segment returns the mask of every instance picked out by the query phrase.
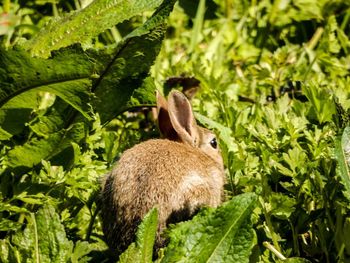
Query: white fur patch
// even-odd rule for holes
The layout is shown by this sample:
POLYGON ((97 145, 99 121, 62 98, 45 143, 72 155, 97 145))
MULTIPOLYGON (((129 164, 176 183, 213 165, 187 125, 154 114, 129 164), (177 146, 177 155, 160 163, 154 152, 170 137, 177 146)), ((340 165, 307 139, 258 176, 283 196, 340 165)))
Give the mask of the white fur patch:
POLYGON ((192 189, 197 186, 202 185, 206 183, 203 179, 197 172, 193 171, 192 170, 189 174, 184 177, 180 185, 180 189, 179 187, 180 192, 185 192, 190 189, 192 189))

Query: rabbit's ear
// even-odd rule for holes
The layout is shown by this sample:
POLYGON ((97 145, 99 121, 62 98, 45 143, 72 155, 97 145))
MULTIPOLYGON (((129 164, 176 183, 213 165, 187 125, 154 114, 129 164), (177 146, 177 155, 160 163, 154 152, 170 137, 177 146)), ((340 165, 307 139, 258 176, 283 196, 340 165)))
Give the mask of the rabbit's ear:
POLYGON ((178 91, 172 91, 169 96, 168 101, 168 111, 171 123, 173 128, 176 132, 180 140, 194 146, 198 144, 199 140, 199 136, 196 121, 194 117, 190 103, 184 94, 178 91))
POLYGON ((168 139, 171 140, 178 140, 178 137, 176 132, 174 129, 170 120, 168 109, 168 104, 165 98, 161 95, 159 91, 157 89, 156 94, 157 105, 158 119, 158 125, 161 133, 163 137, 168 139))

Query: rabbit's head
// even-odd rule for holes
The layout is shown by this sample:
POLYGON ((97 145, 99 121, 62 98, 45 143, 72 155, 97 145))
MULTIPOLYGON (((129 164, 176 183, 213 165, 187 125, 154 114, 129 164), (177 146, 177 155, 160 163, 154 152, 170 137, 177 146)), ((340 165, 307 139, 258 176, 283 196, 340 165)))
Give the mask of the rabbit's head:
POLYGON ((189 101, 184 94, 175 90, 169 93, 168 101, 157 91, 157 99, 158 121, 159 128, 164 138, 190 145, 201 150, 215 161, 221 166, 223 166, 223 162, 220 149, 219 148, 215 134, 209 130, 202 127, 198 126, 194 117, 191 105, 189 101))

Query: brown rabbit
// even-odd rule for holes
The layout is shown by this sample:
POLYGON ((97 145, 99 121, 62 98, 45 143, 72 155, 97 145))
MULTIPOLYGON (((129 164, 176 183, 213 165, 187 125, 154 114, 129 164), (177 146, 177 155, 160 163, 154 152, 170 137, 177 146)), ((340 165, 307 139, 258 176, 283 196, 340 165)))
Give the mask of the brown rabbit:
POLYGON ((156 139, 143 142, 124 152, 117 165, 106 177, 102 188, 102 208, 103 230, 108 244, 111 248, 121 252, 133 241, 137 226, 149 210, 155 206, 159 209, 159 223, 156 242, 156 247, 161 247, 164 242, 160 235, 168 223, 174 223, 191 217, 198 208, 205 206, 216 207, 221 203, 223 196, 224 175, 222 158, 214 134, 207 129, 197 126, 190 103, 180 91, 172 91, 169 96, 168 102, 157 92, 157 98, 158 120, 160 131, 166 139, 156 139))

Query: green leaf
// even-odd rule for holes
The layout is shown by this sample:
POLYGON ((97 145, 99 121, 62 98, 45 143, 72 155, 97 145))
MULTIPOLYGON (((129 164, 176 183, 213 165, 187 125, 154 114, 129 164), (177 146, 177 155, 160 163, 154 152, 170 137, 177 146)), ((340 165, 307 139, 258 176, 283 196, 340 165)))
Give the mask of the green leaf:
POLYGON ((81 123, 77 123, 73 125, 73 126, 66 130, 62 130, 58 132, 50 134, 47 138, 37 139, 39 138, 33 138, 25 143, 24 145, 15 146, 13 149, 9 150, 6 156, 5 163, 10 167, 32 167, 40 162, 44 159, 48 160, 49 159, 68 147, 71 146, 71 142, 80 142, 84 138, 85 134, 85 125, 81 123))
POLYGON ((16 246, 19 252, 19 262, 67 262, 72 251, 73 246, 72 242, 68 240, 63 226, 61 223, 58 215, 53 207, 49 205, 46 205, 37 211, 36 215, 32 214, 24 231, 17 231, 12 237, 12 242, 14 246, 16 246))
POLYGON ((135 243, 131 243, 133 244, 130 244, 127 250, 120 255, 118 263, 125 263, 134 262, 136 263, 141 262, 141 255, 139 249, 136 248, 136 244, 135 243))
POLYGON ((330 94, 328 90, 324 87, 317 86, 315 83, 311 83, 308 85, 304 86, 304 91, 306 96, 311 103, 313 107, 311 108, 313 112, 316 116, 319 123, 322 124, 326 122, 331 122, 332 120, 332 116, 336 113, 335 104, 333 100, 330 98, 332 98, 332 94, 330 94))
POLYGON ((80 241, 76 242, 75 246, 72 253, 70 257, 71 262, 74 263, 81 263, 90 262, 90 257, 86 256, 93 250, 93 248, 88 242, 78 240, 80 241))
POLYGON ((40 257, 43 262, 62 262, 66 261, 69 257, 71 253, 73 245, 72 242, 67 239, 65 231, 63 226, 60 221, 59 215, 55 211, 53 207, 49 205, 46 205, 38 211, 35 217, 36 221, 38 240, 38 245, 40 253, 40 257))
POLYGON ((18 262, 18 253, 19 253, 16 247, 12 246, 9 240, 7 239, 1 239, 0 242, 0 261, 4 263, 11 263, 18 262))
POLYGON ((25 127, 26 122, 28 122, 33 108, 37 107, 38 96, 37 92, 28 91, 24 93, 20 94, 9 101, 0 109, 0 123, 1 129, 0 136, 0 140, 6 140, 10 138, 14 135, 20 134, 25 127))
POLYGON ((144 84, 144 79, 148 76, 149 70, 160 50, 161 45, 166 28, 165 24, 165 20, 169 15, 173 8, 175 1, 169 0, 163 3, 155 12, 153 16, 142 26, 130 33, 117 48, 112 59, 108 65, 100 74, 100 78, 95 83, 92 90, 95 92, 96 98, 94 102, 94 106, 99 114, 101 119, 102 124, 121 113, 127 108, 126 104, 130 99, 136 89, 149 89, 149 78, 144 84))
POLYGON ((120 261, 118 262, 124 263, 132 262, 139 263, 137 262, 144 263, 152 262, 153 247, 155 240, 158 223, 158 212, 156 208, 153 208, 147 213, 142 222, 139 226, 136 235, 136 242, 131 244, 125 252, 120 256, 120 261))
POLYGON ((156 102, 155 101, 155 93, 156 87, 153 78, 149 76, 149 77, 145 78, 143 82, 141 87, 137 89, 135 89, 127 105, 128 109, 136 106, 144 105, 148 106, 153 105, 155 106, 156 102))
POLYGON ((271 206, 271 214, 275 216, 280 219, 284 219, 284 220, 288 219, 295 210, 295 207, 296 203, 295 199, 281 193, 271 193, 271 195, 269 198, 269 202, 271 206))
MULTIPOLYGON (((16 96, 32 89, 36 89, 36 92, 41 91, 50 92, 60 97, 74 108, 83 114, 88 119, 90 109, 88 104, 90 96, 91 78, 97 68, 102 66, 101 65, 88 54, 83 52, 81 48, 77 47, 71 47, 56 53, 52 59, 32 58, 28 52, 19 49, 15 50, 6 50, 0 49, 0 85, 2 88, 0 91, 0 108, 16 96)), ((37 102, 30 100, 31 104, 37 102)), ((24 103, 28 104, 28 101, 24 103)))
POLYGON ((350 201, 350 127, 346 127, 341 137, 341 138, 335 140, 335 156, 338 164, 337 171, 342 183, 344 187, 345 188, 343 192, 346 198, 350 201))
POLYGON ((2 218, 0 222, 0 231, 8 231, 10 230, 15 231, 21 228, 22 224, 5 218, 2 218))
POLYGON ((252 249, 256 242, 255 232, 252 227, 250 220, 253 209, 256 207, 257 199, 255 193, 246 193, 234 197, 232 200, 215 209, 207 209, 193 218, 193 220, 187 222, 183 222, 177 225, 169 232, 170 242, 165 251, 165 255, 161 262, 248 262, 252 249))
POLYGON ((38 35, 30 41, 25 44, 25 48, 30 51, 32 55, 44 57, 48 57, 51 51, 60 49, 60 48, 69 46, 75 43, 84 43, 106 30, 121 22, 145 11, 151 10, 159 6, 162 0, 135 0, 131 1, 119 0, 112 1, 108 0, 100 0, 98 1, 94 1, 85 8, 71 13, 61 18, 52 19, 50 23, 42 29, 38 35))

